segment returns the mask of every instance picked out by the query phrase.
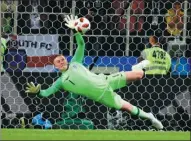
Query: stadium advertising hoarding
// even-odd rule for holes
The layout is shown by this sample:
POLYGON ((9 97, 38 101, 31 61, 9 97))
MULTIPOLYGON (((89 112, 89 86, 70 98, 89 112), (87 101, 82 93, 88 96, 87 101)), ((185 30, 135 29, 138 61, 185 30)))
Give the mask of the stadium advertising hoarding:
MULTIPOLYGON (((17 71, 22 72, 20 71, 27 72, 53 72, 54 70, 54 66, 53 68, 52 62, 55 56, 55 54, 48 56, 27 56, 25 50, 9 50, 8 54, 5 57, 6 60, 5 65, 5 69, 9 72, 13 71, 17 71), (11 57, 14 56, 16 57, 11 57)), ((126 71, 130 71, 132 66, 133 65, 137 63, 137 57, 129 57, 125 56, 121 57, 111 56, 113 57, 107 56, 100 56, 92 70, 93 72, 98 73, 106 73, 106 74, 118 72, 123 70, 126 71)), ((172 59, 172 62, 171 71, 173 75, 186 75, 190 74, 191 70, 191 62, 188 58, 182 57, 178 59, 176 58, 172 59), (176 63, 179 62, 181 63, 176 63)), ((84 60, 84 64, 87 68, 93 62, 94 56, 85 56, 84 60)), ((73 56, 66 56, 67 60, 70 61, 72 57, 73 56)))
POLYGON ((10 41, 9 44, 10 48, 7 55, 5 57, 8 69, 11 71, 11 69, 14 70, 28 72, 34 71, 35 72, 49 72, 54 69, 53 68, 52 62, 55 55, 59 54, 58 35, 49 35, 45 34, 47 35, 29 35, 17 36, 16 39, 10 41), (16 56, 13 59, 12 56, 16 56))
MULTIPOLYGON (((10 48, 5 56, 5 67, 7 71, 13 71, 34 72, 50 72, 54 71, 54 68, 52 64, 53 62, 54 57, 58 54, 59 54, 59 44, 58 39, 59 35, 24 35, 22 36, 16 36, 16 38, 15 39, 10 41, 9 44, 10 48)), ((126 71, 130 71, 132 66, 133 65, 137 63, 137 57, 131 56, 120 56, 122 57, 114 56, 100 56, 98 60, 95 64, 96 68, 95 66, 92 71, 96 73, 112 73, 124 70, 126 71)), ((171 71, 172 69, 172 74, 177 75, 181 74, 182 75, 187 75, 190 73, 191 63, 188 58, 182 57, 180 58, 172 58, 172 64, 171 71)), ((84 61, 84 65, 88 67, 93 61, 94 57, 95 56, 85 56, 84 61)), ((66 56, 69 62, 70 61, 72 57, 70 56, 66 56)))

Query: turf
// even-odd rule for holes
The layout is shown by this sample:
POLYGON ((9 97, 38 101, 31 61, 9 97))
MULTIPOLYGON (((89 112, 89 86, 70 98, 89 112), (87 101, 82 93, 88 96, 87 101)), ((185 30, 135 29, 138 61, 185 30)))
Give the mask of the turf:
POLYGON ((149 131, 124 131, 104 130, 46 130, 26 129, 2 129, 1 132, 3 141, 4 140, 190 140, 190 132, 177 132, 149 131))

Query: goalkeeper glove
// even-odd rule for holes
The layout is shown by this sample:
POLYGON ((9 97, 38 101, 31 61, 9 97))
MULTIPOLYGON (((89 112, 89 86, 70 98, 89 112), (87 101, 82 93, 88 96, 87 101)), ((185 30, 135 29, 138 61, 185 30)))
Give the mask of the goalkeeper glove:
POLYGON ((75 29, 75 25, 76 21, 78 18, 77 16, 69 15, 71 16, 67 15, 64 19, 66 23, 65 24, 68 28, 73 29, 75 29))
POLYGON ((137 64, 132 66, 132 70, 134 71, 135 70, 142 70, 148 66, 151 62, 148 60, 145 60, 141 61, 141 62, 137 64))
POLYGON ((33 82, 29 82, 31 83, 27 83, 28 88, 27 86, 26 89, 26 91, 24 92, 29 93, 39 93, 40 92, 40 88, 41 86, 39 83, 36 87, 33 82))

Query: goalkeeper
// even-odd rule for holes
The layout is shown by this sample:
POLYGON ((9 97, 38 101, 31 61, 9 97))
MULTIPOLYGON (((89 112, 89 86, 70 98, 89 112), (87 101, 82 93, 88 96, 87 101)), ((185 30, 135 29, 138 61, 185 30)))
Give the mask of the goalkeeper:
MULTIPOLYGON (((53 85, 47 89, 43 90, 40 89, 40 83, 36 87, 32 82, 28 83, 26 89, 26 93, 36 93, 43 97, 47 97, 61 89, 72 92, 72 93, 76 93, 103 104, 108 107, 128 111, 130 114, 138 116, 144 119, 149 119, 152 123, 152 125, 158 129, 164 128, 160 121, 156 119, 152 113, 147 113, 137 107, 132 105, 128 102, 124 100, 117 94, 113 91, 126 86, 127 83, 137 80, 141 79, 144 75, 144 71, 141 70, 137 71, 121 72, 113 74, 107 76, 103 74, 97 75, 91 72, 85 67, 82 64, 84 56, 85 44, 81 33, 77 32, 75 35, 78 47, 70 63, 67 62, 66 58, 62 55, 58 55, 54 60, 54 66, 62 72, 61 78, 60 76, 53 85)), ((65 20, 66 22, 66 26, 71 29, 75 29, 75 22, 78 18, 71 16, 66 16, 65 20)))

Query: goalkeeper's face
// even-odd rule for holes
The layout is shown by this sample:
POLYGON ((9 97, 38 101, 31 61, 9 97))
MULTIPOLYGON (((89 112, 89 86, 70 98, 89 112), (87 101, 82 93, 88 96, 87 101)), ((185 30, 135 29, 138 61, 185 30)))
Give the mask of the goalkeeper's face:
POLYGON ((57 56, 54 60, 54 66, 61 71, 61 72, 66 70, 68 66, 68 63, 66 59, 63 55, 59 55, 61 56, 57 56))

